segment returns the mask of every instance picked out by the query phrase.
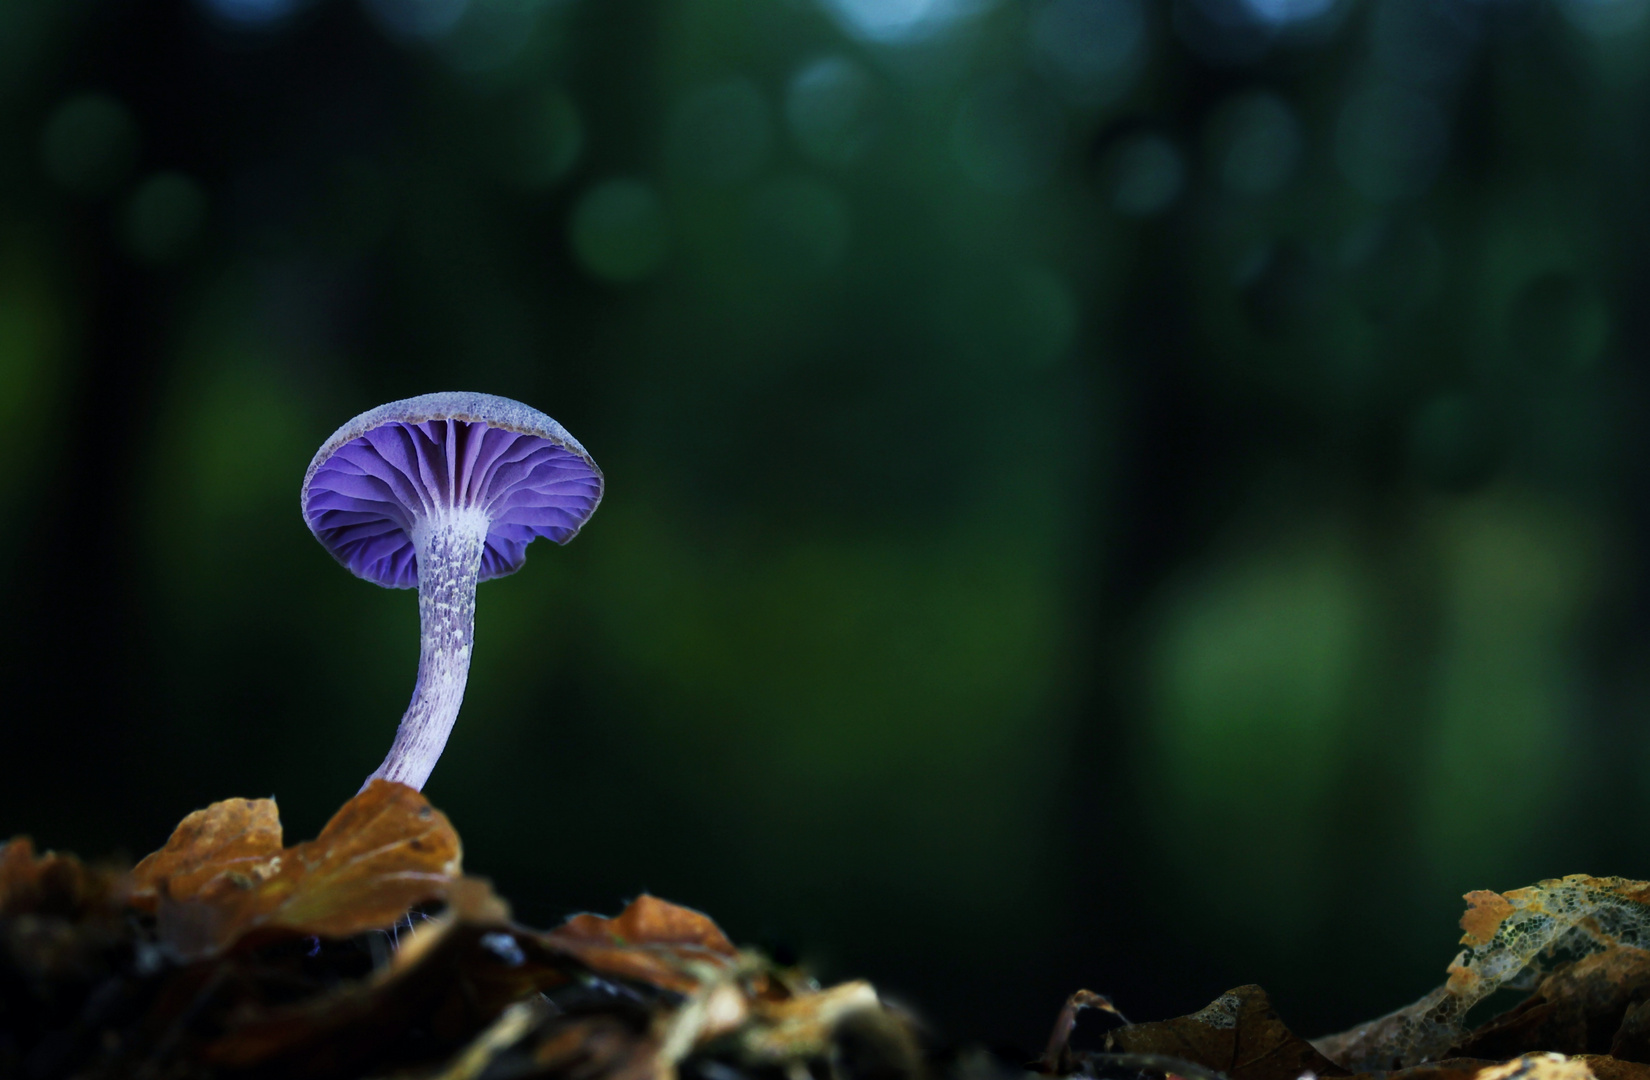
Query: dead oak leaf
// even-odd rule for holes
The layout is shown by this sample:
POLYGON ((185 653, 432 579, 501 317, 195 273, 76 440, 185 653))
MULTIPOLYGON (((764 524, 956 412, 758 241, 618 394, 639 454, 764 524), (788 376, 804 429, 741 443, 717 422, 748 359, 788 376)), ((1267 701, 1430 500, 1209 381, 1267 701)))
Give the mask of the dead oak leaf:
POLYGON ((682 994, 692 993, 702 981, 694 969, 721 968, 738 958, 738 950, 707 915, 643 893, 615 918, 584 914, 573 916, 563 925, 540 936, 540 940, 594 972, 607 977, 637 981, 682 994))
MULTIPOLYGON (((186 892, 181 898, 170 893, 170 878, 157 877, 157 918, 160 937, 185 961, 216 955, 257 930, 339 938, 392 925, 414 905, 442 898, 460 873, 461 844, 449 821, 415 790, 399 783, 378 780, 343 806, 316 838, 263 859, 237 858, 214 872, 210 857, 193 866, 180 850, 177 861, 186 892)), ((232 835, 219 850, 239 853, 269 834, 261 826, 248 834, 246 845, 232 835)), ((234 831, 201 829, 208 842, 234 831)), ((260 818, 257 808, 246 811, 249 826, 260 818)))

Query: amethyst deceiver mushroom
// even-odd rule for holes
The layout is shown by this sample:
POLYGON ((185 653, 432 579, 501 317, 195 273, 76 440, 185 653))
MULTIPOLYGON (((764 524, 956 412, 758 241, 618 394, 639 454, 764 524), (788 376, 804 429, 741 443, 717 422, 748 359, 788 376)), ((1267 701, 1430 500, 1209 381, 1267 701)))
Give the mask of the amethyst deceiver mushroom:
POLYGON ((419 589, 421 644, 416 686, 387 757, 367 781, 383 778, 422 789, 449 737, 462 701, 472 652, 477 582, 511 574, 524 564, 527 545, 540 536, 565 545, 596 509, 603 494, 603 475, 583 447, 554 419, 517 401, 487 394, 449 392, 428 394, 382 405, 348 421, 324 443, 308 467, 300 496, 304 519, 320 543, 353 574, 385 587, 419 589))

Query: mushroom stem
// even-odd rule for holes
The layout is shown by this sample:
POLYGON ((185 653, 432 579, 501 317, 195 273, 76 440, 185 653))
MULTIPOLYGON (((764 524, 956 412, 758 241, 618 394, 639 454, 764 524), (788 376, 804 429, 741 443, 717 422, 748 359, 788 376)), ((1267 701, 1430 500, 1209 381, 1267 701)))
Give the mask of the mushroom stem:
POLYGON ((438 761, 458 715, 466 684, 473 643, 476 587, 489 521, 482 511, 445 509, 432 514, 411 532, 418 564, 421 649, 415 688, 388 755, 363 786, 363 790, 375 779, 395 780, 420 790, 438 761))

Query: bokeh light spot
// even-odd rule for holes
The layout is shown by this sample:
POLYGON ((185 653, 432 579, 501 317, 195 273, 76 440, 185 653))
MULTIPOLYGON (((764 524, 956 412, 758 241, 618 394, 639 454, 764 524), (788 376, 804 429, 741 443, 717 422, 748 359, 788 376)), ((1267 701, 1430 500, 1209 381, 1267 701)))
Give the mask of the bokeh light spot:
POLYGON ((211 16, 232 25, 251 29, 269 27, 279 23, 296 10, 298 0, 198 0, 200 6, 211 16))
POLYGON ((791 79, 785 99, 785 117, 797 145, 808 156, 824 164, 846 165, 859 158, 873 141, 875 129, 874 112, 875 82, 863 66, 844 56, 825 56, 804 66, 791 79))
POLYGON ((586 271, 598 278, 617 283, 635 282, 651 276, 663 266, 668 248, 666 218, 661 201, 650 185, 637 179, 613 179, 588 190, 574 208, 570 224, 570 241, 576 258, 586 271))
POLYGON ((1477 32, 1469 5, 1438 3, 1433 0, 1385 0, 1373 8, 1369 34, 1372 57, 1378 70, 1388 78, 1405 85, 1443 89, 1455 81, 1473 55, 1477 32))
POLYGON ((22 248, 0 248, 0 462, 0 558, 12 555, 27 533, 24 524, 33 504, 21 498, 34 484, 55 482, 56 474, 50 466, 49 441, 41 432, 59 412, 62 390, 77 373, 74 351, 65 347, 72 322, 62 300, 42 270, 43 260, 22 248))
POLYGON ((1280 26, 1317 19, 1329 13, 1334 7, 1336 0, 1243 0, 1244 6, 1257 18, 1267 23, 1280 26))
POLYGON ((1300 123, 1289 103, 1277 95, 1267 92, 1255 92, 1230 99, 1217 109, 1210 122, 1208 135, 1212 159, 1221 181, 1229 190, 1246 195, 1263 195, 1279 189, 1294 175, 1302 156, 1304 141, 1300 123))
POLYGON ((990 79, 977 87, 961 102, 953 127, 952 145, 955 155, 969 179, 989 190, 1012 192, 1028 191, 1045 183, 1053 172, 1064 148, 1065 122, 1061 107, 1032 82, 1009 77, 990 79))
POLYGON ((377 24, 391 37, 402 40, 436 40, 444 37, 452 31, 463 17, 470 0, 363 0, 365 8, 377 24))
POLYGON ((472 76, 480 76, 505 68, 519 57, 533 39, 548 0, 474 0, 468 4, 451 33, 446 35, 441 48, 442 55, 454 69, 472 76))
POLYGON ((771 109, 761 89, 749 78, 735 77, 697 90, 679 102, 673 112, 667 138, 667 158, 674 171, 700 182, 713 185, 731 184, 752 178, 766 165, 771 154, 773 138, 771 109))
POLYGON ((1573 24, 1590 34, 1607 38, 1626 34, 1641 27, 1650 11, 1650 0, 1560 0, 1559 8, 1573 24))
POLYGON ((1291 538, 1272 547, 1242 552, 1181 583, 1165 596, 1149 669, 1154 717, 1148 729, 1156 748, 1152 779, 1167 851, 1190 879, 1218 874, 1240 898, 1220 914, 1272 938, 1293 936, 1324 882, 1314 870, 1330 832, 1325 813, 1347 750, 1347 735, 1356 722, 1358 675, 1372 611, 1363 569, 1335 534, 1301 521, 1291 538), (1254 835, 1267 838, 1263 845, 1243 842, 1254 835))
POLYGON ((126 107, 116 99, 100 94, 85 94, 66 100, 54 110, 44 126, 41 149, 43 165, 48 176, 67 190, 84 195, 99 195, 109 192, 126 178, 135 162, 138 142, 138 128, 126 107))
POLYGON ((1126 88, 1141 65, 1146 39, 1146 20, 1139 0, 1051 0, 1035 12, 1029 26, 1030 43, 1040 66, 1079 99, 1092 103, 1114 98, 1126 88))
POLYGON ((1424 403, 1416 412, 1409 435, 1409 453, 1416 471, 1434 487, 1451 492, 1464 492, 1480 487, 1492 477, 1498 464, 1499 452, 1497 432, 1485 407, 1474 396, 1448 393, 1438 395, 1424 403))
POLYGON ((1038 369, 1052 367, 1067 355, 1075 338, 1079 322, 1078 305, 1065 278, 1054 270, 1038 263, 1019 267, 1012 279, 1017 295, 1016 299, 1023 325, 1023 356, 1028 366, 1038 369))
POLYGON ((1185 185, 1185 165, 1180 151, 1168 138, 1157 134, 1140 134, 1124 140, 1113 150, 1108 171, 1111 179, 1112 203, 1118 212, 1131 217, 1151 216, 1167 210, 1180 195, 1185 185))
POLYGON ((800 277, 816 277, 838 267, 846 253, 850 236, 850 213, 844 198, 828 185, 808 177, 789 177, 770 181, 757 192, 749 207, 750 236, 759 259, 779 272, 800 277))
POLYGON ((822 5, 848 33, 862 40, 891 45, 908 44, 928 39, 984 12, 994 5, 994 0, 820 0, 822 5))
POLYGON ((1396 324, 1414 316, 1434 300, 1445 283, 1445 252, 1433 230, 1422 223, 1377 216, 1352 228, 1339 245, 1339 261, 1366 313, 1377 323, 1396 324))
POLYGON ((1548 857, 1555 856, 1553 807, 1575 796, 1585 726, 1578 722, 1575 621, 1596 589, 1599 558, 1583 517, 1494 489, 1449 507, 1436 527, 1441 612, 1424 744, 1418 763, 1419 843, 1435 872, 1451 881, 1502 880, 1513 863, 1531 861, 1532 848, 1548 857))
POLYGON ((1336 124, 1335 153, 1338 166, 1352 186, 1371 201, 1383 203, 1413 198, 1424 192, 1434 180, 1444 160, 1448 141, 1447 123, 1434 102, 1419 93, 1390 84, 1380 84, 1353 96, 1344 106, 1336 124))
POLYGON ((512 184, 527 189, 546 188, 566 175, 578 158, 583 146, 583 125, 577 108, 565 92, 553 89, 538 93, 524 103, 511 123, 505 139, 504 177, 512 184))
POLYGON ((1530 372, 1577 372, 1594 366, 1603 350, 1610 334, 1610 315, 1601 297, 1567 272, 1550 272, 1539 275, 1519 291, 1508 310, 1508 339, 1516 359, 1530 372))
POLYGON ((126 243, 132 254, 141 261, 157 264, 171 261, 183 253, 198 234, 206 216, 207 200, 199 185, 186 175, 175 172, 162 172, 147 178, 138 188, 127 205, 124 221, 126 243))

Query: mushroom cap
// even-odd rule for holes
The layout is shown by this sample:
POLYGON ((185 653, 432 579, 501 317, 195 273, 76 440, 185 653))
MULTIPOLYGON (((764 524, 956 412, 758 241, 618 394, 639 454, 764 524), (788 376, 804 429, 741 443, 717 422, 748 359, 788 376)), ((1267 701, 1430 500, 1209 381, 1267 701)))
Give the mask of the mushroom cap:
POLYGON ((309 464, 300 495, 304 519, 320 543, 353 574, 387 587, 410 588, 419 584, 413 530, 433 517, 458 512, 481 512, 488 521, 479 579, 510 575, 524 564, 526 546, 541 535, 563 545, 575 535, 600 503, 604 476, 583 447, 553 418, 513 399, 478 393, 442 392, 395 401, 360 414, 329 437, 309 464))

